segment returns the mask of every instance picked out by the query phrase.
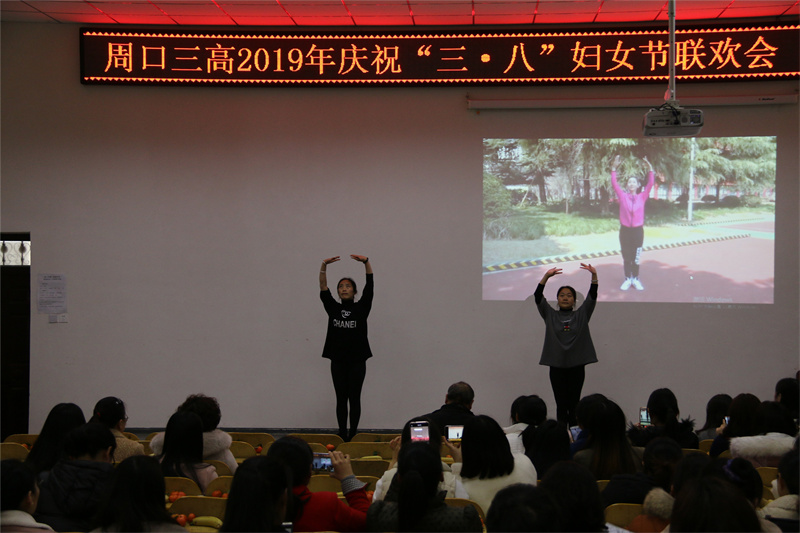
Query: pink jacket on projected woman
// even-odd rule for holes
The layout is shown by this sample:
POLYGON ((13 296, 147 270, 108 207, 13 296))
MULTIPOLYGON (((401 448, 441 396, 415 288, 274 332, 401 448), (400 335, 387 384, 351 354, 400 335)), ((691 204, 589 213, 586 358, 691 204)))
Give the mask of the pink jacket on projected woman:
POLYGON ((619 200, 619 216, 621 225, 628 227, 639 227, 644 225, 644 216, 645 204, 652 188, 654 184, 654 171, 648 172, 648 181, 641 193, 630 193, 623 190, 618 184, 616 171, 612 170, 611 175, 612 185, 616 193, 619 200))

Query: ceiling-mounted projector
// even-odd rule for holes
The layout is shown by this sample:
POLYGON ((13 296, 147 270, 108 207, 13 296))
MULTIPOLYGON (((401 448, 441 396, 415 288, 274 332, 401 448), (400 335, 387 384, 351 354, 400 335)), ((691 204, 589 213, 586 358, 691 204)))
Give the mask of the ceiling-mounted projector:
POLYGON ((698 134, 701 130, 704 124, 703 115, 703 111, 698 109, 684 109, 677 106, 666 104, 660 107, 652 109, 644 115, 643 126, 643 133, 645 136, 664 137, 672 137, 693 136, 698 134))

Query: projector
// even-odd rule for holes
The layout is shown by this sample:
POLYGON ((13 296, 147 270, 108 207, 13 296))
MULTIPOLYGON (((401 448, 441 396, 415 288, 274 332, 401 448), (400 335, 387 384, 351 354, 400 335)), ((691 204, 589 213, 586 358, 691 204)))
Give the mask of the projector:
POLYGON ((643 133, 645 136, 664 137, 672 137, 693 136, 698 134, 701 130, 704 123, 703 116, 703 111, 698 109, 683 109, 679 107, 666 106, 652 109, 644 115, 643 126, 643 133))

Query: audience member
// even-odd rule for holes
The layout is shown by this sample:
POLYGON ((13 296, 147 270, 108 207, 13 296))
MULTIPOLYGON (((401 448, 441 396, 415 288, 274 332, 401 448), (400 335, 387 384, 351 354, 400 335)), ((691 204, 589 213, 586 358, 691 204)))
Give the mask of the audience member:
POLYGON ((702 428, 696 431, 699 440, 713 440, 717 435, 717 428, 722 425, 730 407, 732 400, 731 396, 727 394, 717 394, 708 401, 706 408, 706 421, 702 428))
POLYGON ((536 486, 522 483, 517 483, 501 489, 496 495, 486 516, 486 528, 488 532, 536 532, 569 531, 563 528, 558 504, 550 493, 536 486))
POLYGON ((367 531, 482 531, 482 522, 475 507, 447 507, 439 490, 439 483, 442 478, 441 459, 438 451, 425 442, 410 442, 402 446, 398 459, 398 472, 396 478, 398 489, 397 501, 379 501, 372 504, 367 512, 367 531))
POLYGON ((596 393, 582 397, 576 408, 576 417, 579 430, 575 436, 573 433, 574 428, 570 428, 572 441, 570 445, 570 456, 574 457, 575 453, 586 448, 589 438, 589 434, 585 426, 585 421, 591 419, 597 410, 602 410, 603 404, 607 399, 604 395, 596 393))
MULTIPOLYGON (((176 411, 188 411, 196 414, 201 418, 203 429, 203 459, 210 460, 218 460, 224 462, 234 474, 238 465, 230 449, 232 438, 227 432, 218 429, 218 425, 221 419, 221 412, 219 404, 216 398, 206 396, 202 394, 195 394, 187 397, 185 401, 178 407, 176 411)), ((164 433, 159 433, 151 439, 150 446, 156 456, 161 455, 164 438, 164 433)))
POLYGON ((203 462, 203 427, 199 415, 189 411, 178 411, 169 418, 166 428, 161 454, 157 456, 160 462, 163 475, 170 477, 185 477, 194 480, 203 492, 213 479, 219 477, 214 466, 203 462))
POLYGON ((164 505, 165 485, 164 478, 157 460, 150 456, 137 455, 126 459, 119 463, 111 476, 110 487, 100 506, 95 522, 96 528, 93 532, 148 532, 152 531, 177 532, 185 532, 185 529, 172 520, 164 505))
POLYGON ((428 419, 437 426, 440 434, 445 434, 445 426, 450 425, 459 425, 463 426, 469 420, 475 416, 471 411, 474 400, 474 392, 471 386, 465 382, 461 381, 451 385, 448 389, 445 398, 445 404, 437 410, 423 416, 428 419))
POLYGON ((58 461, 63 458, 63 444, 65 436, 69 431, 86 423, 84 415, 80 407, 73 403, 59 403, 51 409, 33 446, 25 461, 37 474, 40 483, 46 478, 49 472, 58 461))
POLYGON ((763 496, 763 483, 757 470, 746 460, 740 458, 724 459, 718 458, 712 462, 705 475, 715 476, 728 481, 741 492, 755 511, 760 524, 760 531, 767 532, 779 532, 780 528, 773 523, 765 519, 763 511, 758 509, 763 496))
POLYGON ((543 477, 551 466, 557 462, 570 459, 570 442, 569 431, 565 423, 554 420, 548 420, 536 426, 531 425, 522 432, 522 441, 524 445, 524 452, 531 460, 539 477, 543 477))
POLYGON ((109 428, 116 439, 117 445, 114 456, 114 461, 118 463, 129 457, 137 455, 144 455, 144 447, 138 442, 127 438, 123 433, 125 430, 128 419, 125 406, 121 399, 114 397, 105 397, 96 403, 90 422, 94 422, 99 423, 109 428))
POLYGON ((800 456, 797 449, 793 449, 785 454, 778 465, 778 474, 773 483, 773 492, 775 499, 767 504, 763 509, 765 516, 770 519, 795 520, 800 519, 798 507, 800 503, 798 494, 800 494, 800 456))
POLYGON ((478 503, 486 513, 495 495, 502 488, 517 483, 528 483, 534 485, 538 482, 536 470, 528 457, 522 454, 512 454, 503 430, 495 420, 485 415, 477 415, 465 423, 460 449, 446 441, 451 451, 454 461, 452 468, 453 473, 460 476, 465 489, 470 499, 478 503))
MULTIPOLYGON (((421 421, 428 422, 429 437, 427 444, 439 455, 441 454, 442 442, 442 437, 435 425, 425 418, 415 418, 405 424, 401 432, 401 436, 393 439, 390 444, 393 451, 393 456, 390 462, 389 467, 382 477, 377 483, 372 498, 373 502, 382 500, 397 501, 399 488, 396 475, 398 470, 397 464, 398 458, 403 446, 412 443, 410 427, 412 423, 421 421)), ((439 483, 439 490, 445 493, 446 497, 454 498, 469 498, 459 478, 453 474, 449 465, 440 460, 442 475, 442 479, 439 483)))
POLYGON ((538 395, 529 395, 525 396, 520 396, 512 402, 510 418, 513 425, 503 428, 510 445, 512 453, 525 453, 525 448, 522 441, 521 435, 524 430, 530 426, 536 427, 543 423, 547 417, 547 408, 545 403, 538 395))
POLYGON ((96 423, 88 423, 70 431, 64 438, 64 453, 66 458, 59 461, 51 470, 46 480, 42 482, 40 496, 35 515, 36 520, 47 524, 57 531, 88 531, 91 527, 91 520, 97 511, 101 500, 107 492, 110 476, 113 471, 112 460, 117 441, 107 427, 96 423))
POLYGON ((796 440, 797 428, 791 415, 784 405, 771 401, 762 403, 757 412, 758 435, 731 438, 730 443, 731 457, 741 457, 747 459, 756 467, 776 467, 783 456, 793 448, 796 440))
POLYGON ((32 469, 22 462, 16 459, 0 460, 0 531, 4 533, 9 532, 11 533, 53 531, 49 525, 37 522, 32 516, 36 509, 40 493, 36 480, 36 474, 32 469))
POLYGON ((699 445, 699 438, 694 432, 694 422, 690 419, 679 420, 679 409, 677 399, 673 392, 667 388, 661 388, 652 392, 647 403, 647 408, 652 425, 648 426, 635 425, 629 429, 628 435, 632 445, 642 447, 646 446, 649 441, 657 437, 664 436, 674 439, 682 448, 697 449, 699 445))
POLYGON ((671 488, 673 473, 675 466, 683 457, 682 450, 676 441, 667 437, 657 437, 649 442, 645 448, 643 455, 643 471, 632 474, 622 474, 613 476, 601 495, 604 506, 619 503, 643 504, 645 498, 650 491, 657 487, 668 492, 671 488))
POLYGON ((287 509, 287 520, 293 522, 293 532, 316 531, 362 531, 366 524, 366 512, 369 506, 364 484, 354 477, 349 457, 340 452, 334 451, 330 453, 333 470, 332 476, 341 482, 342 492, 347 500, 347 504, 340 501, 335 492, 310 492, 308 486, 312 473, 313 454, 308 444, 301 439, 286 436, 279 439, 272 444, 267 453, 267 458, 276 460, 289 468, 293 482, 292 496, 287 509))
POLYGON ((774 400, 787 408, 791 416, 794 420, 798 420, 798 411, 800 408, 800 382, 795 378, 788 377, 779 380, 776 384, 775 391, 774 400))
POLYGON ((247 458, 239 467, 234 475, 226 507, 225 519, 220 532, 273 532, 286 531, 282 525, 285 521, 289 496, 293 484, 290 469, 275 459, 264 456, 247 458))
POLYGON ((717 437, 715 438, 709 451, 710 457, 717 457, 721 453, 728 450, 730 445, 730 439, 735 437, 750 436, 758 434, 758 423, 757 412, 760 406, 761 402, 755 395, 747 393, 742 393, 733 398, 726 422, 719 428, 717 437))
POLYGON ((597 479, 610 479, 613 475, 624 474, 631 474, 642 470, 642 448, 635 448, 631 446, 626 435, 626 422, 625 415, 617 404, 608 398, 604 398, 596 404, 592 404, 591 412, 583 424, 589 435, 586 448, 578 452, 573 456, 575 461, 587 467, 597 479))
POLYGON ((551 495, 557 503, 560 511, 562 527, 559 531, 580 532, 594 532, 605 531, 606 527, 604 509, 600 496, 596 479, 587 468, 573 461, 562 461, 552 466, 542 479, 540 487, 551 495))
POLYGON ((687 532, 754 532, 761 531, 761 525, 754 509, 740 491, 726 480, 713 476, 705 476, 689 481, 686 485, 676 496, 669 528, 672 533, 687 532))

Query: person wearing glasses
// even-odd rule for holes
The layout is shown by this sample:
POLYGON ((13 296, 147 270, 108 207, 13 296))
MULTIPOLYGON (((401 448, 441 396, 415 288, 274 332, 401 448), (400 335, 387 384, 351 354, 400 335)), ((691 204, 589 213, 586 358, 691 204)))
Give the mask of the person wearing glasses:
POLYGON ((121 399, 114 397, 105 397, 97 402, 94 408, 92 417, 89 422, 99 423, 110 429, 116 440, 117 444, 113 459, 116 464, 129 457, 140 455, 144 455, 144 449, 142 444, 126 437, 124 433, 128 419, 124 403, 121 399))

